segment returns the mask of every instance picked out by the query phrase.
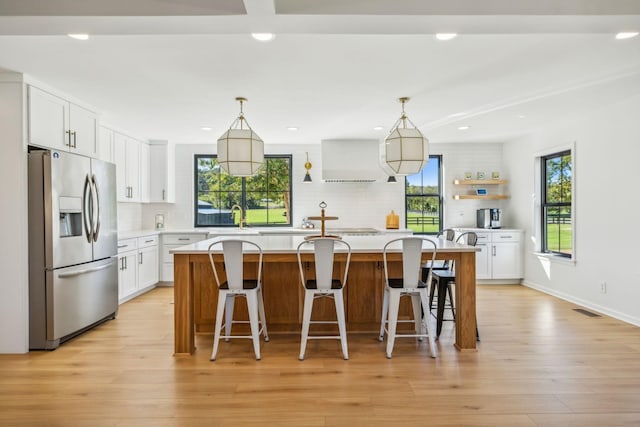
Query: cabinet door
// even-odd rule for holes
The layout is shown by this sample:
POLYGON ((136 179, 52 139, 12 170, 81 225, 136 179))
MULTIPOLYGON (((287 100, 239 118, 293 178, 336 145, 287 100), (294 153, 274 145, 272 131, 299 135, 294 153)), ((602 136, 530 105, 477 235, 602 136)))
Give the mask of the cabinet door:
POLYGON ((169 194, 168 183, 169 183, 168 176, 169 172, 168 167, 168 151, 167 144, 152 144, 150 147, 150 164, 154 166, 150 170, 150 202, 157 203, 170 202, 174 194, 169 194))
POLYGON ((158 246, 151 246, 140 249, 138 255, 138 288, 141 289, 151 286, 157 283, 159 274, 158 265, 158 246))
POLYGON ((480 243, 475 246, 481 250, 476 253, 476 279, 491 279, 491 258, 489 254, 490 250, 490 244, 486 243, 480 243))
POLYGON ((114 132, 110 129, 101 126, 99 129, 98 152, 98 158, 101 160, 113 163, 115 163, 114 154, 114 132))
POLYGON ((130 201, 129 196, 129 191, 126 179, 126 146, 127 138, 123 135, 117 132, 113 134, 114 152, 114 161, 116 165, 116 176, 117 198, 117 202, 123 202, 130 201))
POLYGON ((133 293, 137 290, 137 252, 129 252, 118 255, 119 269, 119 300, 125 298, 133 293))
POLYGON ((520 244, 516 242, 511 243, 494 243, 492 247, 493 252, 492 261, 492 279, 504 279, 521 278, 522 274, 520 250, 520 244))
POLYGON ((29 85, 28 94, 28 118, 29 144, 60 150, 69 151, 69 146, 68 120, 69 118, 69 103, 63 99, 55 96, 29 85))
POLYGON ((71 132, 71 151, 94 158, 97 157, 98 151, 97 143, 98 125, 98 118, 97 114, 84 108, 70 103, 69 112, 69 128, 71 132))
POLYGON ((140 147, 139 141, 128 138, 126 142, 126 160, 125 164, 126 176, 126 182, 129 189, 129 201, 137 202, 140 201, 139 165, 140 158, 139 145, 140 147))
MULTIPOLYGON (((139 145, 139 153, 140 157, 139 162, 139 184, 140 194, 139 198, 140 202, 147 203, 150 201, 150 149, 148 144, 141 142, 139 145)), ((154 168, 162 169, 162 165, 154 165, 154 168)))

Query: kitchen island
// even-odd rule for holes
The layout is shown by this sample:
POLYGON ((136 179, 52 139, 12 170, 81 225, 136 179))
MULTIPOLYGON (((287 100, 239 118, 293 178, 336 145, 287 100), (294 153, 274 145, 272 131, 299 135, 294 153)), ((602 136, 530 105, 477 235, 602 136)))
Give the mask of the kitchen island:
MULTIPOLYGON (((174 256, 174 311, 175 355, 187 355, 195 352, 195 333, 212 333, 218 293, 207 253, 209 245, 216 240, 239 238, 249 240, 259 245, 263 251, 263 292, 266 317, 270 335, 281 333, 300 333, 304 292, 300 283, 296 247, 304 240, 303 236, 240 235, 219 237, 176 248, 171 251, 174 256)), ((379 334, 384 284, 384 273, 382 247, 397 236, 390 235, 372 236, 345 236, 344 240, 352 246, 352 253, 347 282, 344 292, 347 327, 348 332, 379 334)), ((476 350, 476 298, 475 255, 477 248, 434 238, 437 245, 437 259, 455 260, 456 265, 456 334, 455 347, 460 350, 476 350)), ((335 310, 332 301, 321 299, 314 302, 314 320, 335 320, 335 310)), ((388 254, 390 277, 402 277, 400 242, 391 247, 388 254)), ((245 276, 249 278, 256 275, 257 252, 249 250, 245 258, 245 276)), ((346 253, 337 250, 334 270, 335 278, 344 273, 346 253)), ((310 248, 303 255, 303 267, 313 276, 313 255, 310 248)), ((408 300, 401 308, 400 316, 408 319, 413 316, 408 300)), ((246 316, 246 306, 236 303, 234 319, 246 316)), ((214 262, 220 263, 218 271, 223 273, 222 254, 214 254, 214 262)), ((431 259, 431 250, 424 249, 423 260, 431 259)))

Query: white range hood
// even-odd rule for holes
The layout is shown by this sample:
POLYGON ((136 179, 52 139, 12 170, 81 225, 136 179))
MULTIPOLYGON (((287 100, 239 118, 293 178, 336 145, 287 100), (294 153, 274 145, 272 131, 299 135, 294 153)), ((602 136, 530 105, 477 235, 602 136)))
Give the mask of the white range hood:
POLYGON ((379 147, 380 141, 373 139, 337 139, 333 140, 321 140, 322 160, 322 179, 326 182, 363 182, 386 181, 387 177, 380 165, 379 154, 379 147))

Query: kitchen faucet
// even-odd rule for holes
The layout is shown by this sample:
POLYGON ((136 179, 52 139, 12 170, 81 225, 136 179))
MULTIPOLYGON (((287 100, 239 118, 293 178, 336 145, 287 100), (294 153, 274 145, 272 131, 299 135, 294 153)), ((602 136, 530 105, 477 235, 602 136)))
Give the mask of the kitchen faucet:
POLYGON ((241 206, 237 204, 234 204, 231 208, 231 214, 233 218, 235 208, 236 209, 238 209, 240 213, 239 226, 239 227, 242 231, 245 219, 243 217, 243 210, 241 206))

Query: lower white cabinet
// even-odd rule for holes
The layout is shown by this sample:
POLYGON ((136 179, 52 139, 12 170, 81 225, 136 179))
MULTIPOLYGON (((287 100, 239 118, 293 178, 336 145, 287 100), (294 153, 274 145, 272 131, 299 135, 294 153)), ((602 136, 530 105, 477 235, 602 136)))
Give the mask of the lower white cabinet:
POLYGON ((118 240, 119 292, 119 302, 123 303, 153 288, 157 284, 159 275, 158 262, 158 235, 127 239, 118 240))
POLYGON ((183 233, 175 234, 163 233, 162 238, 162 249, 161 256, 162 260, 161 277, 161 281, 167 281, 172 282, 174 278, 174 271, 173 254, 170 253, 171 250, 176 248, 194 243, 208 238, 208 232, 203 232, 201 233, 183 233))
POLYGON ((470 231, 475 232, 478 236, 478 240, 476 245, 480 250, 476 254, 476 280, 518 280, 523 277, 522 244, 522 230, 492 229, 455 229, 459 233, 470 231))

